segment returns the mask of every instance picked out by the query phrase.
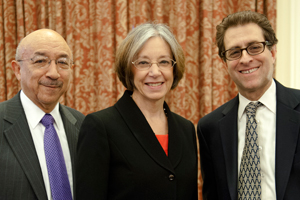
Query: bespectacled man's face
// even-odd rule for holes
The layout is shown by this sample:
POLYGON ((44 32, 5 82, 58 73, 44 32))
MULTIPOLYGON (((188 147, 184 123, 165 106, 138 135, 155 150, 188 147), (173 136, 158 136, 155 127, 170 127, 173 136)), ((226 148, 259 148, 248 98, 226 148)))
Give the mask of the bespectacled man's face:
MULTIPOLYGON (((242 53, 241 58, 231 61, 226 60, 227 69, 229 74, 237 86, 238 89, 241 94, 250 100, 258 100, 271 85, 273 76, 275 59, 276 55, 276 45, 273 45, 271 51, 267 46, 263 53, 253 56, 249 55, 245 49, 242 53)), ((265 41, 262 29, 258 25, 253 23, 248 23, 250 24, 240 25, 228 28, 225 33, 224 40, 225 50, 237 47, 244 48, 255 42, 261 42, 265 41)))
POLYGON ((29 36, 24 42, 25 43, 20 51, 20 60, 26 60, 19 62, 14 60, 12 64, 16 75, 21 84, 22 89, 26 96, 45 112, 50 112, 58 102, 60 98, 67 90, 69 85, 71 74, 71 69, 61 69, 56 65, 54 60, 61 58, 66 57, 71 59, 71 52, 68 46, 62 37, 52 32, 48 32, 45 30, 34 34, 33 36, 29 36), (45 56, 52 60, 51 63, 44 68, 40 68, 29 59, 36 56, 45 56))

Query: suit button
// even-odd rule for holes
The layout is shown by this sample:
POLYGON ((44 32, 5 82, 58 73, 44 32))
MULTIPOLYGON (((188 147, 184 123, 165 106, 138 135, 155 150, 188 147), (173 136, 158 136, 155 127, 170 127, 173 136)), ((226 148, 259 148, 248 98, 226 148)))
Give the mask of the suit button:
POLYGON ((169 180, 172 181, 175 179, 175 176, 172 174, 169 175, 169 180))

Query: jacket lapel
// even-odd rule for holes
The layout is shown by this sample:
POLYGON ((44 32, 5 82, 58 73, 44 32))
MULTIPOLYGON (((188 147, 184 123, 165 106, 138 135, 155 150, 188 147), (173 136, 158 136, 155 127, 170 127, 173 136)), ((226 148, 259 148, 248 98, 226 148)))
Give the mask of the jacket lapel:
MULTIPOLYGON (((120 114, 128 126, 132 133, 140 144, 152 159, 154 160, 160 165, 171 172, 175 174, 174 169, 170 161, 164 152, 161 146, 146 119, 138 107, 135 103, 130 96, 132 92, 126 90, 124 94, 121 98, 115 105, 120 114)), ((175 138, 170 137, 170 140, 176 140, 176 135, 175 138)), ((176 157, 174 161, 176 164, 176 157)), ((170 129, 170 124, 169 127, 170 129)))
POLYGON ((299 105, 299 99, 298 99, 290 93, 288 89, 281 85, 280 83, 276 82, 277 109, 276 118, 276 165, 275 172, 276 188, 277 196, 278 200, 283 199, 286 188, 292 167, 294 155, 296 150, 297 144, 297 139, 299 134, 300 124, 300 113, 294 109, 299 105))
POLYGON ((47 196, 45 188, 41 170, 35 148, 27 121, 20 99, 20 92, 14 97, 12 98, 8 104, 6 111, 4 115, 4 120, 8 121, 9 125, 4 128, 4 134, 11 148, 20 164, 30 183, 38 199, 47 199, 47 196))
POLYGON ((181 135, 184 135, 184 133, 182 133, 182 129, 176 121, 174 116, 171 112, 167 104, 165 103, 164 102, 164 107, 166 110, 168 118, 168 124, 169 140, 168 153, 168 157, 172 164, 173 168, 175 168, 179 163, 181 159, 182 155, 182 142, 181 135))
POLYGON ((238 143, 237 140, 238 135, 237 130, 237 115, 239 102, 238 100, 238 96, 228 103, 228 104, 223 111, 224 116, 219 122, 220 131, 220 135, 222 142, 225 161, 226 172, 228 187, 231 197, 231 199, 236 199, 237 197, 237 178, 238 174, 237 161, 237 147, 238 143))

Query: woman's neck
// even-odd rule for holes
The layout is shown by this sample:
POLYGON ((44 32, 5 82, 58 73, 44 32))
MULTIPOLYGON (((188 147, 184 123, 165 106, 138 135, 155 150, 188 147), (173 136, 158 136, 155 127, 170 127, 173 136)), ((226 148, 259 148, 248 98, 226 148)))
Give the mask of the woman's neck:
POLYGON ((132 97, 135 102, 145 117, 150 126, 155 134, 164 135, 164 134, 168 134, 168 128, 167 117, 165 111, 163 107, 164 101, 164 99, 156 100, 147 100, 141 99, 136 96, 133 93, 132 97))
POLYGON ((163 114, 165 114, 163 107, 164 103, 164 99, 155 100, 143 99, 133 93, 132 96, 133 99, 139 108, 143 113, 146 117, 152 117, 157 116, 163 114))

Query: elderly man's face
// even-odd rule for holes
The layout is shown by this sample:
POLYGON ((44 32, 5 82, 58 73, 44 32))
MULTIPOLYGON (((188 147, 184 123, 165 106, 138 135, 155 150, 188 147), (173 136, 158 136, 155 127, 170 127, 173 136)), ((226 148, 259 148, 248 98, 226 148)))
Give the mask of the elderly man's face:
POLYGON ((67 58, 71 59, 71 51, 63 38, 55 32, 47 30, 40 30, 29 35, 22 41, 18 60, 24 60, 19 62, 13 61, 12 65, 16 75, 21 84, 22 89, 26 96, 45 112, 51 112, 58 102, 60 97, 67 91, 70 80, 71 72, 71 68, 65 69, 60 68, 56 65, 55 60, 67 58), (44 68, 36 67, 40 64, 35 63, 30 59, 37 56, 47 57, 52 60, 49 66, 43 67, 44 68))

